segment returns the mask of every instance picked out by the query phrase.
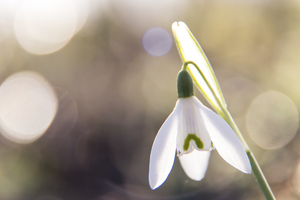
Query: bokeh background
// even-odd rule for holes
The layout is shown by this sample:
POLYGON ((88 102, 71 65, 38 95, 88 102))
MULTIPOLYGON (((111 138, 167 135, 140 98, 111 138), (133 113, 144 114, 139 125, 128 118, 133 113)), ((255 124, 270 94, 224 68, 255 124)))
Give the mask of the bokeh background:
MULTIPOLYGON (((184 173, 177 159, 167 181, 153 192, 148 185, 148 170, 150 150, 157 131, 172 110, 177 99, 176 86, 176 76, 182 64, 173 40, 171 26, 174 21, 184 21, 200 43, 213 67, 230 111, 258 160, 278 200, 295 200, 300 198, 300 137, 298 133, 300 98, 300 2, 296 0, 163 0, 25 0, 0 0, 0 7, 0 123, 1 136, 0 145, 0 200, 146 200, 223 199, 238 200, 265 199, 252 175, 246 175, 227 164, 214 150, 205 179, 199 182, 192 181, 184 173)), ((210 107, 198 91, 196 96, 206 105, 210 107)))

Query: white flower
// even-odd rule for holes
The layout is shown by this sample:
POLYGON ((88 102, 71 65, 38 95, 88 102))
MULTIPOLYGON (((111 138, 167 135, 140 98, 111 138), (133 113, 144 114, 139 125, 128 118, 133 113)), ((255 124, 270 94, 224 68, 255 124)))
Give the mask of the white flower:
POLYGON ((235 133, 224 119, 206 107, 205 107, 194 95, 186 98, 179 98, 173 111, 164 123, 158 132, 153 144, 150 157, 149 174, 149 183, 151 188, 155 189, 161 185, 167 178, 173 166, 175 158, 175 153, 177 148, 177 155, 184 170, 188 177, 194 180, 199 181, 204 178, 208 165, 211 150, 216 149, 222 158, 231 165, 236 168, 245 173, 250 174, 252 170, 248 157, 240 141, 235 133))

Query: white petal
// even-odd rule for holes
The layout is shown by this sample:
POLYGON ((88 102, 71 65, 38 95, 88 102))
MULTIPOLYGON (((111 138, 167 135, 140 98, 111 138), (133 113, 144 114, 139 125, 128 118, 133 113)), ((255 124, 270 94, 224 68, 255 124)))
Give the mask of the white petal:
POLYGON ((226 121, 221 117, 206 107, 195 97, 194 98, 195 106, 198 107, 197 111, 202 117, 205 126, 210 136, 214 146, 222 158, 227 162, 236 168, 245 173, 249 173, 250 174, 252 170, 248 157, 244 148, 238 137, 226 121))
POLYGON ((210 155, 210 151, 200 151, 194 150, 194 151, 188 154, 185 154, 179 157, 179 158, 181 165, 185 172, 187 176, 193 180, 198 181, 202 180, 204 178, 209 162, 210 155))
POLYGON ((178 133, 178 120, 182 111, 182 105, 181 101, 177 101, 177 103, 174 110, 166 120, 158 132, 154 141, 151 152, 150 156, 149 173, 149 184, 152 189, 155 189, 161 185, 165 181, 169 174, 173 166, 175 157, 176 145, 176 141, 178 133))
POLYGON ((179 134, 177 140, 177 145, 178 155, 189 153, 193 151, 193 149, 202 150, 209 150, 211 147, 211 141, 210 137, 198 116, 197 110, 194 104, 194 99, 191 97, 187 98, 182 98, 178 100, 183 102, 182 103, 182 116, 180 120, 182 123, 180 124, 179 131, 180 129, 179 134), (198 147, 196 144, 195 140, 190 140, 188 149, 184 149, 185 141, 187 137, 192 134, 193 135, 194 134, 199 138, 202 143, 202 148, 198 147))

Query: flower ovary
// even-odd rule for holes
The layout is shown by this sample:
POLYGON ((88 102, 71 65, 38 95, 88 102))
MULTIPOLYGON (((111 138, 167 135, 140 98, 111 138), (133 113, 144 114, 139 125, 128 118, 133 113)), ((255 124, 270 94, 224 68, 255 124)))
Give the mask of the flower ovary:
POLYGON ((194 96, 193 80, 192 79, 189 73, 185 70, 181 70, 178 74, 177 79, 177 88, 178 98, 187 98, 193 96, 194 96))

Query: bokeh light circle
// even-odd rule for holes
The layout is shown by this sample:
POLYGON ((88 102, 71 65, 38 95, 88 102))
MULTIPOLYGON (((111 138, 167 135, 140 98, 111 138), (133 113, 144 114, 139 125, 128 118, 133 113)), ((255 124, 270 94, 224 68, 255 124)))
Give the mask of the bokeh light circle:
POLYGON ((34 72, 19 72, 6 79, 0 87, 0 131, 3 136, 17 143, 29 143, 39 138, 47 129, 53 120, 57 110, 57 98, 50 84, 40 75, 34 72))
POLYGON ((56 93, 58 100, 58 107, 56 115, 51 125, 47 131, 46 136, 51 138, 60 137, 67 135, 73 128, 74 127, 77 120, 78 114, 77 104, 70 94, 66 90, 59 88, 55 88, 56 93))
POLYGON ((172 46, 172 38, 170 34, 164 29, 160 27, 156 27, 149 29, 144 35, 142 40, 143 46, 147 53, 148 53, 153 56, 162 56, 166 54, 171 50, 172 46))
POLYGON ((1 0, 0 3, 0 41, 1 41, 8 37, 13 31, 13 23, 16 11, 21 0, 1 0))
POLYGON ((261 94, 251 103, 246 116, 247 129, 251 137, 257 144, 263 148, 268 149, 275 149, 283 147, 293 139, 296 133, 298 128, 299 116, 298 111, 296 107, 292 101, 286 96, 281 93, 272 91, 261 94))
POLYGON ((14 28, 15 26, 15 34, 20 44, 23 48, 29 52, 36 54, 46 54, 51 53, 58 50, 66 44, 73 35, 76 30, 77 22, 77 12, 73 1, 69 0, 25 0, 21 5, 16 14, 14 28))
POLYGON ((75 8, 77 12, 77 21, 75 31, 75 33, 79 31, 85 24, 89 16, 90 12, 90 0, 73 0, 75 8))

